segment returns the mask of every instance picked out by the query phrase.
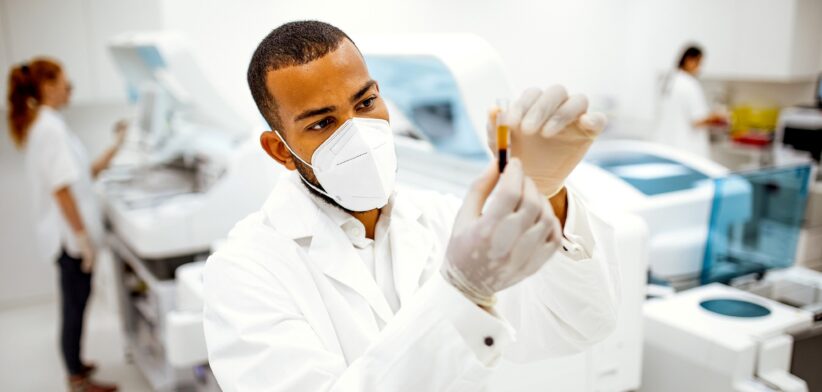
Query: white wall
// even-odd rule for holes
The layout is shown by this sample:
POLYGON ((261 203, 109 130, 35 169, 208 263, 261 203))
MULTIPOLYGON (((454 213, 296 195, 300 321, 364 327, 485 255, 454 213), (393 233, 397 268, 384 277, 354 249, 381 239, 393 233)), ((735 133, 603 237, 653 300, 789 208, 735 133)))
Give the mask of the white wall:
POLYGON ((628 0, 550 1, 512 0, 460 0, 374 1, 354 0, 333 2, 309 0, 296 2, 290 1, 250 0, 239 2, 228 2, 193 0, 163 0, 161 4, 165 28, 182 31, 196 38, 195 51, 218 87, 238 103, 238 109, 254 113, 254 107, 247 89, 245 73, 249 58, 257 44, 270 30, 287 21, 303 19, 317 19, 334 24, 353 36, 376 33, 453 32, 473 32, 488 41, 500 52, 510 73, 509 78, 516 91, 532 85, 548 87, 552 83, 563 83, 573 91, 582 91, 594 95, 616 95, 620 78, 617 64, 625 60, 618 54, 624 42, 622 28, 628 0))
POLYGON ((85 104, 125 100, 124 84, 119 77, 107 52, 106 43, 111 36, 127 31, 160 29, 162 23, 157 0, 1 0, 0 5, 0 42, 0 65, 3 71, 0 87, 4 97, 0 107, 6 106, 7 72, 11 65, 28 60, 34 56, 51 56, 61 61, 74 85, 74 103, 85 104))

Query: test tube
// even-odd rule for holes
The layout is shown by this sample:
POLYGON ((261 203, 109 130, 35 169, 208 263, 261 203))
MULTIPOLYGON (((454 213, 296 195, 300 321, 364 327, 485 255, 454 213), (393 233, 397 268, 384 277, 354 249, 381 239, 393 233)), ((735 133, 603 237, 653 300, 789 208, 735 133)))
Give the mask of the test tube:
POLYGON ((504 171, 508 158, 508 152, 510 141, 510 135, 509 128, 504 121, 504 117, 508 109, 508 101, 504 99, 499 99, 497 102, 498 111, 495 119, 496 125, 498 156, 498 166, 500 174, 504 171))

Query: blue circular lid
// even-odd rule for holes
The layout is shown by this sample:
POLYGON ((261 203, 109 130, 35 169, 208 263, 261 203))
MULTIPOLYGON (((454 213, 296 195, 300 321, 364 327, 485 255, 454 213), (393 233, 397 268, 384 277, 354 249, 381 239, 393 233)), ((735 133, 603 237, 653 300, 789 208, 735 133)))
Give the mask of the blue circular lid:
POLYGON ((711 312, 722 315, 731 317, 750 318, 763 317, 768 315, 772 312, 767 308, 761 305, 747 301, 735 299, 712 299, 700 302, 701 307, 711 312))

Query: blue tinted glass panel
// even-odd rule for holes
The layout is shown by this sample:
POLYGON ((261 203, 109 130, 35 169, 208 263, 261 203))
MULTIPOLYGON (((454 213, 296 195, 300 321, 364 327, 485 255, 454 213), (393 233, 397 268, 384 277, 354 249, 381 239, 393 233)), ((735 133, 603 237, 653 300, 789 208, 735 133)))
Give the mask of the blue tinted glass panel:
POLYGON ((712 207, 708 238, 701 279, 702 283, 725 282, 743 275, 763 272, 769 269, 787 267, 793 264, 800 230, 806 207, 811 166, 799 166, 784 168, 771 168, 749 173, 737 173, 714 180, 716 188, 712 207))
POLYGON ((141 46, 137 48, 137 50, 140 56, 143 61, 151 70, 155 70, 159 68, 164 68, 166 64, 159 51, 155 46, 141 46))
POLYGON ((392 101, 406 117, 410 119, 438 151, 467 158, 487 159, 486 147, 479 137, 480 133, 472 126, 454 77, 443 63, 434 57, 414 56, 383 56, 369 55, 366 59, 370 74, 379 84, 382 95, 392 101))

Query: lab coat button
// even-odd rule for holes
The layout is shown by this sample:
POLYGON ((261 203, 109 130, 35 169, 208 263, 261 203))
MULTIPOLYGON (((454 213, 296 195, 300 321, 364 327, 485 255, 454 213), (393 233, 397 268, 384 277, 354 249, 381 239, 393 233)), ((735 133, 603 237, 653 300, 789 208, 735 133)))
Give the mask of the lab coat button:
POLYGON ((486 346, 493 346, 494 342, 494 341, 493 337, 487 336, 489 337, 485 337, 484 342, 486 346))

